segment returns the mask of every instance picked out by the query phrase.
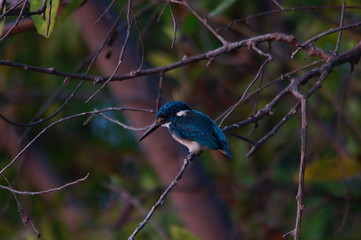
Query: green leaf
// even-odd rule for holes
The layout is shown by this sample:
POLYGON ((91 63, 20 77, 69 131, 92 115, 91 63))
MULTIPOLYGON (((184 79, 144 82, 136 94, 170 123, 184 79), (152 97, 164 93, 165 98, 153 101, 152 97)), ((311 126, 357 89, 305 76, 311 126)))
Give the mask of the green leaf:
POLYGON ((220 14, 227 10, 236 0, 224 0, 226 1, 221 1, 221 2, 215 10, 214 10, 207 16, 212 17, 220 14))
MULTIPOLYGON (((323 158, 325 159, 320 159, 309 164, 307 166, 305 170, 305 181, 308 183, 317 182, 332 181, 341 179, 337 158, 323 158)), ((345 158, 340 160, 341 162, 345 178, 351 178, 357 176, 361 174, 361 163, 357 159, 353 158, 345 158)), ((298 181, 298 175, 295 175, 295 180, 298 181)))
MULTIPOLYGON (((47 1, 47 3, 46 10, 44 15, 45 19, 40 15, 33 15, 32 17, 36 29, 39 34, 45 37, 50 37, 52 31, 55 23, 55 20, 59 4, 59 0, 54 0, 50 1, 47 1), (49 20, 49 16, 50 14, 50 18, 49 20)), ((39 9, 42 5, 43 0, 33 0, 31 1, 30 2, 30 11, 35 11, 39 9)))
MULTIPOLYGON (((0 18, 0 36, 2 34, 3 28, 5 22, 5 18, 4 16, 1 20, 0 18)), ((5 12, 6 11, 5 6, 3 10, 5 12)), ((1 15, 3 13, 1 12, 0 12, 1 15)))
MULTIPOLYGON (((175 62, 177 60, 170 54, 165 53, 161 52, 155 51, 154 52, 150 52, 148 55, 148 59, 152 65, 158 67, 167 65, 175 62)), ((178 77, 180 73, 180 69, 175 69, 173 70, 169 71, 168 70, 167 75, 173 77, 178 77)))
POLYGON ((171 226, 170 231, 171 235, 171 239, 174 240, 183 240, 187 239, 188 240, 200 240, 200 239, 192 234, 187 230, 183 228, 181 228, 177 226, 171 226))
POLYGON ((4 24, 5 21, 3 20, 1 21, 0 22, 0 34, 1 36, 2 32, 4 24))

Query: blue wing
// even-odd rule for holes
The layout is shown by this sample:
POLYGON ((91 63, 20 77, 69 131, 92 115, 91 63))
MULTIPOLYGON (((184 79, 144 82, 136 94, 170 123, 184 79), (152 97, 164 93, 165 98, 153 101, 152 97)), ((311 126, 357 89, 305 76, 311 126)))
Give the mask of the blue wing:
POLYGON ((222 131, 216 124, 214 121, 204 114, 193 110, 191 110, 184 116, 179 117, 169 126, 169 130, 171 134, 175 134, 177 137, 191 141, 195 141, 209 148, 214 150, 219 149, 224 151, 226 155, 232 156, 228 148, 227 144, 227 140, 222 131))

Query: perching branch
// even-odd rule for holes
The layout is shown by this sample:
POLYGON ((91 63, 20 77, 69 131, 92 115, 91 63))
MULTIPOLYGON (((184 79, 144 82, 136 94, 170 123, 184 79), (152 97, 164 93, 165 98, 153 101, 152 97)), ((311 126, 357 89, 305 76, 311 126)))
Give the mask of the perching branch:
POLYGON ((184 161, 183 165, 174 179, 171 183, 162 194, 158 200, 153 206, 144 219, 128 238, 128 240, 133 240, 138 233, 142 230, 149 221, 152 216, 157 208, 161 206, 164 202, 167 196, 173 188, 177 185, 179 180, 181 180, 182 177, 188 165, 193 161, 196 156, 196 155, 189 154, 184 161))

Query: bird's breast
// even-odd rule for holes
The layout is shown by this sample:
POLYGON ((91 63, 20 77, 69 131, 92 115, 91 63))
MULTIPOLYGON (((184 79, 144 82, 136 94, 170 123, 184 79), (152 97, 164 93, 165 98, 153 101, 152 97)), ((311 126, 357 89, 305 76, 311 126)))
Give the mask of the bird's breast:
POLYGON ((171 134, 174 139, 180 143, 188 148, 190 153, 198 153, 202 150, 206 148, 206 147, 195 141, 190 141, 186 139, 179 138, 177 135, 173 134, 171 134))

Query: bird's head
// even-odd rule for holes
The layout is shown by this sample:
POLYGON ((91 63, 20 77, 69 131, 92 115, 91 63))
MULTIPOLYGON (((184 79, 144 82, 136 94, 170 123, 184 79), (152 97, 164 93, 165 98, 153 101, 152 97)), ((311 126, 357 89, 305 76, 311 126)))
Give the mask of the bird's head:
POLYGON ((173 101, 167 103, 160 108, 156 116, 156 120, 148 129, 140 139, 139 141, 140 141, 146 137, 154 131, 159 127, 164 125, 165 126, 173 121, 178 117, 182 115, 183 115, 184 112, 191 110, 191 108, 185 103, 181 101, 173 101))

